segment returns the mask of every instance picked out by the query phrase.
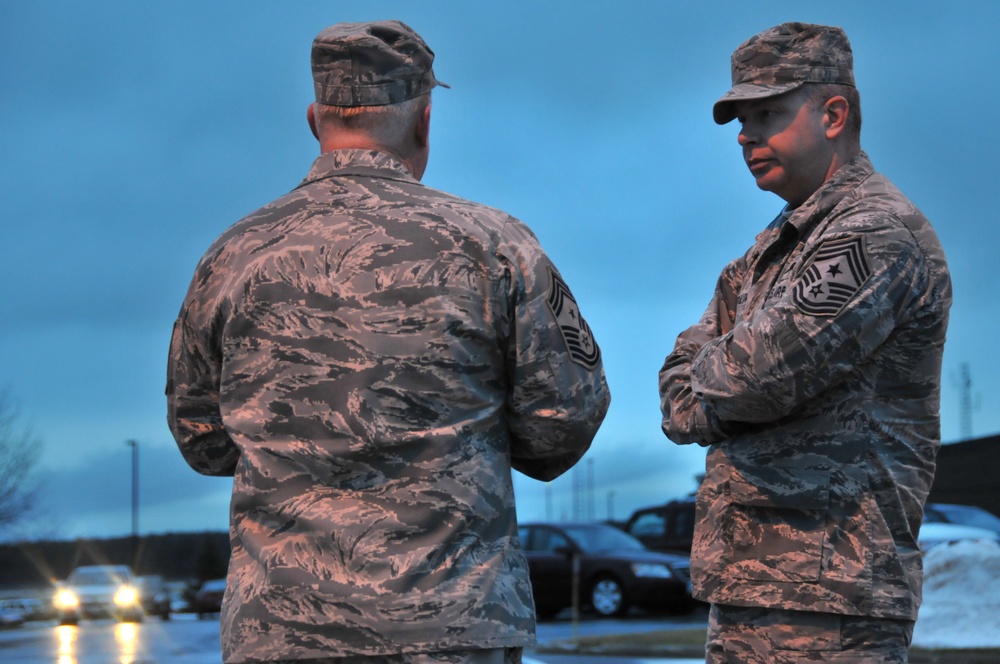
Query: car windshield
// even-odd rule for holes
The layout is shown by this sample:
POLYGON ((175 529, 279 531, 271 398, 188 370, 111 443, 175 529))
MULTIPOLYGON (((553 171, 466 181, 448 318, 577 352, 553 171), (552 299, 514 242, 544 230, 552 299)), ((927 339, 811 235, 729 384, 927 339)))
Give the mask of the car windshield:
POLYGON ((136 580, 136 584, 140 587, 147 590, 157 590, 162 588, 164 584, 160 577, 138 577, 136 580))
POLYGON ((75 585, 111 585, 124 583, 126 579, 119 574, 109 570, 76 570, 70 575, 69 582, 75 585))
POLYGON ((588 524, 586 525, 567 526, 563 528, 567 535, 583 550, 587 552, 594 552, 612 550, 643 550, 647 548, 637 539, 615 527, 596 524, 588 524))

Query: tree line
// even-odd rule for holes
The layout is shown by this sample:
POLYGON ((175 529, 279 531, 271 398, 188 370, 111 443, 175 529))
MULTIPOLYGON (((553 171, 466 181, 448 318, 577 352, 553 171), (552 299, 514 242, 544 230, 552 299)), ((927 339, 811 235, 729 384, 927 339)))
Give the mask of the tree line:
POLYGON ((34 541, 0 544, 0 588, 39 588, 64 579, 78 566, 105 564, 129 565, 136 575, 159 575, 170 581, 186 581, 195 586, 206 580, 225 577, 230 555, 229 536, 227 532, 206 531, 197 533, 174 533, 100 539, 78 539, 70 541, 34 541))
MULTIPOLYGON (((28 541, 0 544, 0 589, 41 588, 67 578, 72 570, 81 565, 115 564, 129 565, 136 575, 159 575, 170 581, 185 581, 193 585, 225 576, 230 554, 228 532, 200 532, 64 541, 28 541)), ((19 421, 19 410, 5 387, 0 386, 0 537, 9 533, 11 527, 29 518, 37 490, 31 479, 41 454, 42 443, 29 428, 19 421)))

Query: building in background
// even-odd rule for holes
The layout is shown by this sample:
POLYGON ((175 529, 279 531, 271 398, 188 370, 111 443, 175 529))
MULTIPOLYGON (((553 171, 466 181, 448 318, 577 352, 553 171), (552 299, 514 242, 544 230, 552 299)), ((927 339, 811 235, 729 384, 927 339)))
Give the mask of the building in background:
POLYGON ((976 506, 1000 516, 1000 434, 943 445, 938 453, 936 476, 927 500, 933 503, 951 503, 976 506))

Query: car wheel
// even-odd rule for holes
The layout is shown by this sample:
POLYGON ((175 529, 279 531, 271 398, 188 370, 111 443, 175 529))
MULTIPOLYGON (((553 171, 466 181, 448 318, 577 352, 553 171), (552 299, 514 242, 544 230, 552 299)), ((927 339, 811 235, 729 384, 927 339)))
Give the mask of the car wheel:
POLYGON ((619 580, 612 576, 608 575, 597 578, 592 585, 590 595, 591 605, 598 614, 606 617, 623 615, 627 608, 627 603, 623 587, 619 580))

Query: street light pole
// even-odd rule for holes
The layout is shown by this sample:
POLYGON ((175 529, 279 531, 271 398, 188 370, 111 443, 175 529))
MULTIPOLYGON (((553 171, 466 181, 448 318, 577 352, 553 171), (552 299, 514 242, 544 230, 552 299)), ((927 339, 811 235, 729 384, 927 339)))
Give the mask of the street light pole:
POLYGON ((138 511, 139 507, 138 500, 138 445, 136 440, 127 440, 126 445, 132 448, 132 462, 131 517, 132 521, 131 542, 131 565, 135 571, 137 560, 138 520, 138 511))

